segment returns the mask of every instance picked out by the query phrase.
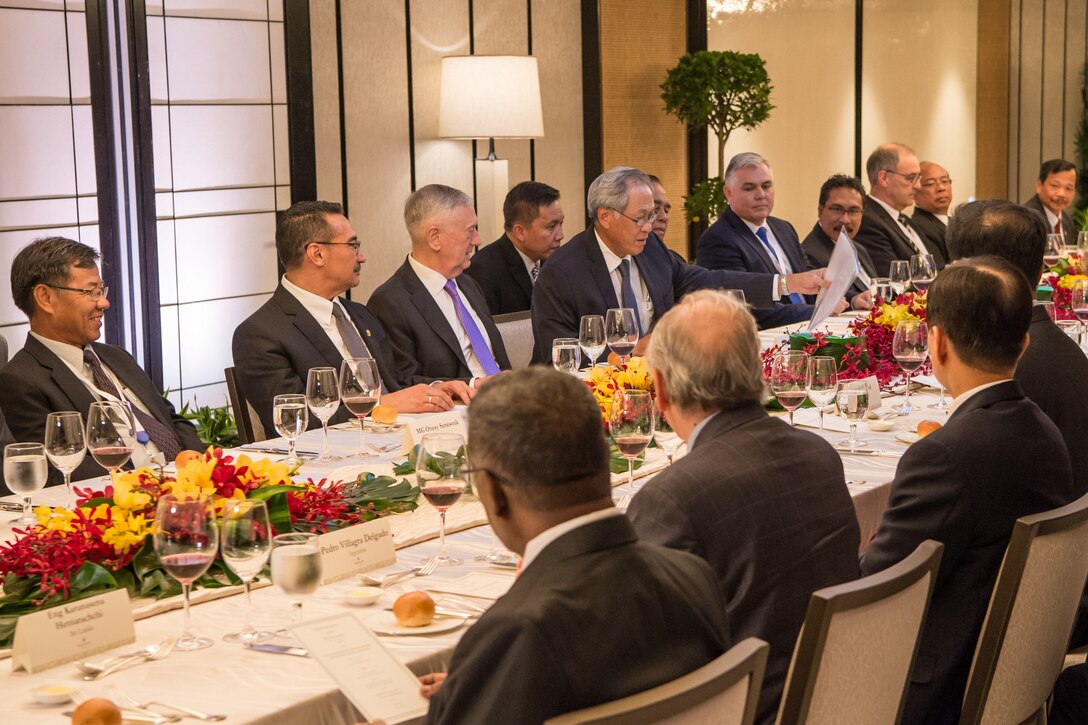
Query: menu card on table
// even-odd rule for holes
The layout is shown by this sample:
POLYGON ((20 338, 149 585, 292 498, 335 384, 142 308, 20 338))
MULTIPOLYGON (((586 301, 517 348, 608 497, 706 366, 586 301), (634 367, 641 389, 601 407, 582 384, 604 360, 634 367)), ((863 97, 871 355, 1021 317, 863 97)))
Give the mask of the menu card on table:
POLYGON ((127 590, 121 589, 62 604, 38 612, 22 615, 16 625, 12 654, 12 670, 32 673, 77 660, 127 644, 135 641, 134 621, 127 590))
POLYGON ((381 719, 390 724, 412 721, 425 715, 428 709, 428 701, 419 694, 420 684, 415 675, 383 646, 375 634, 352 614, 346 613, 331 617, 309 621, 292 626, 291 631, 337 683, 341 691, 368 720, 381 719))

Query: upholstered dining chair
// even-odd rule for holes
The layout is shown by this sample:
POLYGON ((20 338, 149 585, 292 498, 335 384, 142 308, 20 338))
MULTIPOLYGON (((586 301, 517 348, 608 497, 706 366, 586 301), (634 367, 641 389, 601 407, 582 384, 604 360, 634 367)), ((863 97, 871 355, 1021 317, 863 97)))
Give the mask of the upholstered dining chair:
POLYGON ((253 407, 244 396, 237 383, 235 367, 229 367, 224 370, 229 400, 236 424, 241 446, 267 439, 263 426, 253 407))
POLYGON ((1088 495, 1068 505, 1017 520, 993 592, 973 660, 960 721, 962 725, 1045 722, 1046 701, 1063 664, 1068 643, 1088 572, 1088 495))
POLYGON ((842 723, 898 723, 920 634, 944 546, 930 539, 921 543, 911 555, 892 567, 861 579, 814 592, 793 655, 778 715, 779 725, 838 725, 842 723))
POLYGON ((665 723, 672 725, 750 725, 754 720, 759 691, 762 683, 769 647, 767 643, 756 638, 747 638, 708 664, 688 674, 660 686, 621 699, 569 713, 547 720, 544 725, 646 725, 665 723))
POLYGON ((528 366, 532 356, 534 345, 534 339, 531 320, 531 313, 527 311, 518 312, 495 315, 493 319, 500 333, 513 369, 520 369, 528 366))

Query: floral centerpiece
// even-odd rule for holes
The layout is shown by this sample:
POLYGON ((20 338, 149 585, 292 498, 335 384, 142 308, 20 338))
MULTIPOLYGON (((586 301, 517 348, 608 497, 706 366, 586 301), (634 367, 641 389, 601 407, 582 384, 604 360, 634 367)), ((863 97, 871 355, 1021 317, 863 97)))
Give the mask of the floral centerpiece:
POLYGON ((618 366, 600 366, 588 369, 586 381, 600 408, 606 431, 609 424, 609 415, 613 396, 618 389, 653 390, 653 381, 649 368, 642 357, 630 357, 625 364, 618 366))
MULTIPOLYGON (((1066 257, 1062 257, 1053 265, 1049 265, 1043 275, 1043 279, 1050 290, 1049 301, 1054 302, 1055 320, 1073 320, 1077 319, 1072 310, 1072 289, 1079 280, 1088 280, 1083 258, 1080 253, 1072 253, 1066 257)), ((1038 298, 1046 300, 1046 293, 1041 290, 1038 298)))
MULTIPOLYGON (((325 532, 417 508, 418 488, 402 480, 365 473, 350 482, 320 480, 294 484, 290 477, 293 471, 286 463, 225 454, 221 449, 212 449, 185 462, 173 477, 148 467, 118 474, 101 490, 78 488, 74 509, 36 507, 37 525, 15 530, 16 539, 0 546, 0 581, 4 590, 0 602, 0 646, 10 646, 17 616, 124 586, 132 596, 160 598, 180 593, 180 585, 164 572, 150 539, 158 497, 168 493, 186 497, 199 493, 212 497, 218 513, 226 499, 257 499, 266 501, 274 534, 294 531, 325 532)), ((195 585, 210 588, 240 584, 240 580, 219 559, 195 585)))

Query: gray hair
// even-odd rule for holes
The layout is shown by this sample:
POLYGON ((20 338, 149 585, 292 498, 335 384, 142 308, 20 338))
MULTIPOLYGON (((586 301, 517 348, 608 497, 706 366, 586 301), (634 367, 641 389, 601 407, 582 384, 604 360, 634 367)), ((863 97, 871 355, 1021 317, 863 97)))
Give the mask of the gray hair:
POLYGON ((904 144, 896 142, 879 145, 869 156, 866 163, 866 173, 871 186, 875 184, 880 171, 895 171, 899 163, 901 153, 917 154, 912 149, 904 144))
POLYGON ((771 166, 767 160, 759 154, 754 152, 743 152, 733 156, 728 163, 724 179, 724 183, 727 185, 731 184, 735 173, 741 169, 746 168, 753 168, 765 166, 771 171, 771 166))
POLYGON ((733 409, 749 403, 762 402, 765 386, 756 323, 744 304, 731 295, 715 290, 700 290, 686 296, 662 317, 655 327, 647 355, 648 365, 659 372, 665 382, 670 402, 683 411, 708 411, 733 409))
POLYGON ((411 194, 405 202, 404 213, 405 224, 411 238, 415 243, 418 233, 419 226, 434 213, 442 211, 452 211, 464 206, 473 207, 473 199, 465 193, 455 188, 439 184, 430 184, 420 188, 411 194))
POLYGON ((94 268, 99 257, 98 250, 73 240, 59 236, 39 238, 20 250, 13 260, 10 273, 11 289, 14 303, 29 318, 33 318, 36 308, 34 290, 40 283, 49 286, 67 285, 71 277, 71 267, 86 269, 94 268))
POLYGON ((587 195, 587 206, 592 223, 596 223, 598 210, 603 209, 622 212, 628 205, 631 185, 643 185, 652 192, 652 187, 649 177, 642 171, 636 168, 619 166, 606 171, 599 176, 590 184, 587 195))

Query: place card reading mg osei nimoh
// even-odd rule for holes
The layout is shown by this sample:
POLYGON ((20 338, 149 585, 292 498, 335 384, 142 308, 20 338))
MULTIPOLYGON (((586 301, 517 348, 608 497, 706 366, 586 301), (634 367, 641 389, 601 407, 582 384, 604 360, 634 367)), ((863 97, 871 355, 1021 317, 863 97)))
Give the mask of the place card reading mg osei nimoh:
POLYGON ((12 654, 12 670, 32 673, 91 656, 135 641, 134 621, 127 590, 121 589, 62 604, 37 612, 21 616, 16 625, 12 654))
POLYGON ((460 407, 448 412, 430 414, 415 420, 408 421, 405 426, 404 441, 404 451, 406 455, 418 444, 423 436, 429 433, 444 433, 459 434, 467 441, 466 408, 460 407))
POLYGON ((318 536, 318 544, 321 554, 322 576, 322 585, 345 579, 356 574, 364 573, 393 564, 397 561, 389 519, 381 518, 318 536))

